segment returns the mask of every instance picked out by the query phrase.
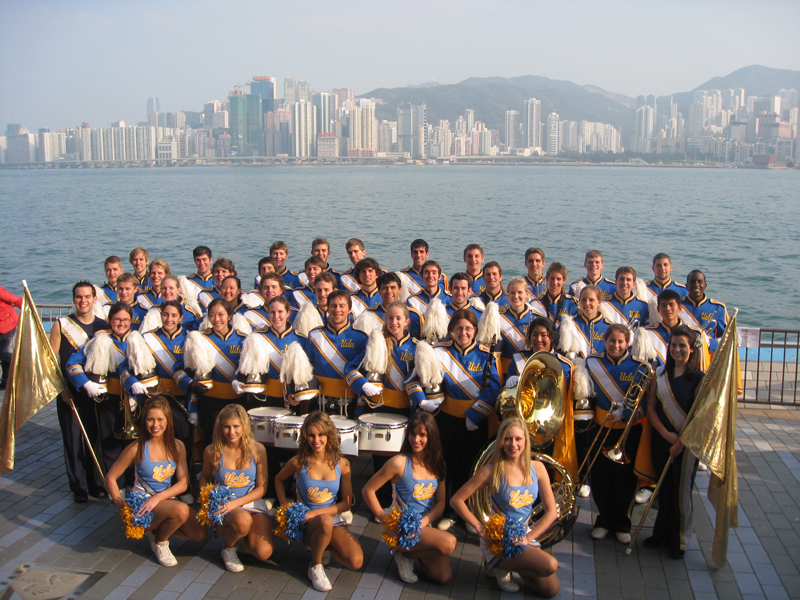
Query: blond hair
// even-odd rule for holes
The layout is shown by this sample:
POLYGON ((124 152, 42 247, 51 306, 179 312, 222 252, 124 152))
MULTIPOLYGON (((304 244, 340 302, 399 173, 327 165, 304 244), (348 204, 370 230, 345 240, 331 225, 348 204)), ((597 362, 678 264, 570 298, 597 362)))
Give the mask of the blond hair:
POLYGON ((240 456, 236 464, 236 469, 243 469, 247 463, 254 459, 252 449, 255 443, 248 415, 243 406, 236 404, 229 404, 221 410, 215 422, 212 441, 214 453, 213 461, 214 471, 216 471, 222 461, 224 441, 223 430, 222 432, 223 425, 233 419, 238 418, 242 424, 242 435, 238 443, 239 444, 240 456))
POLYGON ((501 422, 497 435, 494 450, 492 456, 493 471, 490 486, 491 492, 494 493, 499 490, 505 477, 505 465, 507 460, 503 448, 503 442, 506 434, 512 427, 519 427, 524 432, 525 446, 518 461, 518 466, 524 477, 523 485, 530 485, 533 481, 531 474, 531 454, 530 437, 525 423, 520 417, 510 417, 501 422))

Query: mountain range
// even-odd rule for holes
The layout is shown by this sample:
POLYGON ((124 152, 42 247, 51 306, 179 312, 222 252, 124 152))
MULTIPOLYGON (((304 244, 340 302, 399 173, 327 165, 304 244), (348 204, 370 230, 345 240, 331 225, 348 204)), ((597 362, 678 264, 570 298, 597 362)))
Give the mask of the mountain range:
MULTIPOLYGON (((551 79, 540 76, 527 75, 509 78, 498 77, 470 78, 455 84, 440 84, 433 82, 397 88, 379 88, 360 95, 359 98, 380 98, 382 103, 376 105, 376 119, 394 121, 398 105, 406 103, 426 104, 428 122, 436 124, 442 118, 452 122, 468 108, 475 109, 475 119, 485 122, 488 128, 503 130, 505 126, 505 111, 516 110, 520 112, 520 119, 524 119, 524 101, 534 97, 541 101, 541 114, 543 123, 551 112, 557 112, 561 120, 605 122, 616 127, 625 135, 633 134, 635 127, 636 99, 591 85, 579 85, 572 82, 551 79)), ((753 65, 735 71, 724 77, 716 77, 689 91, 673 94, 673 99, 678 105, 678 110, 685 115, 692 100, 694 89, 715 89, 744 88, 746 96, 776 94, 781 88, 800 89, 800 71, 785 70, 753 65)))

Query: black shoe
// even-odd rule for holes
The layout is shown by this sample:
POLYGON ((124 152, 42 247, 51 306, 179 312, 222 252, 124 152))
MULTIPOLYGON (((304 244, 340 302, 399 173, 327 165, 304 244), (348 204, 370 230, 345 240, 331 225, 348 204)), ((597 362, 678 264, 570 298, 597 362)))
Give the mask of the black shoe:
POLYGON ((94 488, 89 490, 88 495, 93 498, 98 499, 103 499, 108 497, 108 494, 104 488, 100 487, 94 488))
POLYGON ((655 548, 660 546, 664 544, 664 541, 659 538, 655 536, 650 537, 645 539, 643 543, 645 547, 655 548))
POLYGON ((682 559, 686 551, 675 548, 672 548, 669 553, 670 558, 673 559, 682 559))
POLYGON ((86 503, 88 500, 88 496, 86 493, 80 492, 78 493, 74 493, 73 498, 74 496, 74 502, 77 503, 86 503))

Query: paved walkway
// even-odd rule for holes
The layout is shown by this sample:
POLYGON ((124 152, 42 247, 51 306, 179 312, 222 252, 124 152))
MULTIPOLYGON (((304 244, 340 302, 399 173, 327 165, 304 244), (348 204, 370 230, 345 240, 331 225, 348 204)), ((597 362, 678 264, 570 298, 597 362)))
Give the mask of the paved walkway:
MULTIPOLYGON (((162 568, 155 562, 145 541, 126 540, 116 509, 106 500, 74 505, 67 485, 55 407, 52 402, 23 427, 18 438, 16 471, 0 479, 0 590, 21 564, 93 572, 98 580, 82 597, 89 598, 192 600, 205 597, 244 600, 318 600, 326 595, 311 589, 305 576, 309 557, 300 543, 289 546, 280 541, 272 559, 265 565, 246 555, 244 573, 226 573, 220 559, 221 539, 212 539, 202 543, 171 543, 179 564, 176 568, 162 568)), ((642 548, 641 540, 649 534, 645 528, 636 551, 626 557, 623 546, 611 541, 592 542, 590 536, 592 509, 588 500, 580 500, 581 516, 571 534, 554 548, 562 584, 561 598, 644 598, 656 600, 783 598, 800 598, 800 411, 751 409, 740 410, 737 452, 740 475, 740 528, 731 531, 728 567, 715 571, 708 566, 713 529, 709 516, 713 512, 705 495, 708 473, 698 473, 695 497, 696 533, 683 560, 671 560, 664 550, 642 548)), ((411 586, 400 581, 388 550, 380 541, 380 527, 367 519, 366 507, 359 504, 352 528, 365 550, 365 567, 357 573, 331 567, 327 568, 334 589, 327 594, 330 598, 361 600, 431 600, 448 597, 481 600, 520 600, 523 593, 502 593, 483 571, 475 536, 456 531, 460 542, 452 558, 455 576, 451 584, 440 586, 421 580, 411 586)), ((368 459, 354 461, 355 489, 360 489, 372 472, 368 459)), ((643 508, 637 507, 633 521, 637 522, 643 508)))

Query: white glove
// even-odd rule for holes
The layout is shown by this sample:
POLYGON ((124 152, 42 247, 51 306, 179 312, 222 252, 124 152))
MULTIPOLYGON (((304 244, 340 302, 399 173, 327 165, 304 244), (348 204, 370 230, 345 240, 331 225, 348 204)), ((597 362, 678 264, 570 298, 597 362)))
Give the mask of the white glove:
POLYGON ((243 384, 240 380, 235 379, 231 381, 231 386, 234 392, 238 395, 244 394, 243 393, 243 384))
POLYGON ((197 422, 198 424, 198 413, 196 412, 189 412, 189 417, 192 422, 196 424, 197 422))
POLYGON ((97 397, 101 395, 107 391, 104 386, 98 383, 91 381, 89 381, 84 384, 83 388, 86 392, 89 397, 93 398, 97 397))
POLYGON ((135 398, 131 396, 131 397, 128 398, 129 406, 131 411, 135 411, 137 407, 138 404, 135 398))
POLYGON ((478 429, 478 425, 471 421, 471 419, 467 418, 466 419, 466 427, 468 431, 474 431, 478 429))
POLYGON ((505 387, 510 389, 516 387, 518 383, 519 379, 519 376, 515 375, 509 377, 506 381, 505 387))
POLYGON ((612 409, 611 414, 611 420, 614 422, 621 421, 624 416, 624 410, 622 406, 617 406, 612 409))
POLYGON ((147 389, 141 382, 137 382, 131 385, 131 393, 135 395, 142 395, 147 393, 147 389))
POLYGON ((362 386, 362 394, 366 396, 372 397, 378 395, 382 392, 382 388, 372 383, 368 382, 362 386))
POLYGON ((427 412, 431 413, 437 410, 441 404, 441 400, 430 400, 426 399, 419 402, 419 408, 427 412))

